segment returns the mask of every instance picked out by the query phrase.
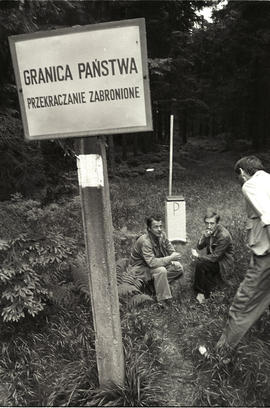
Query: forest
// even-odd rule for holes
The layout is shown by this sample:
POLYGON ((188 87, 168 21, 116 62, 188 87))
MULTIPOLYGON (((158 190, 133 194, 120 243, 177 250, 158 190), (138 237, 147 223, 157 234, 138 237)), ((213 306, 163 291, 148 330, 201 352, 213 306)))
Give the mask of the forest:
MULTIPOLYGON (((270 169, 270 146, 268 134, 270 130, 270 5, 268 1, 122 0, 0 0, 0 253, 0 348, 0 406, 270 406, 269 310, 267 310, 244 338, 227 365, 216 354, 205 360, 198 352, 198 347, 204 344, 212 351, 221 332, 232 300, 245 274, 249 256, 246 244, 244 203, 233 173, 233 165, 240 157, 255 153, 270 169), (25 137, 9 43, 9 36, 137 18, 145 18, 147 50, 153 131, 104 135, 107 158, 115 259, 125 364, 125 384, 100 387, 96 360, 95 335, 91 305, 76 157, 79 143, 75 138, 27 141, 25 137), (144 291, 135 279, 129 277, 125 268, 134 239, 145 229, 145 217, 155 213, 164 214, 164 203, 168 194, 170 126, 171 114, 174 119, 173 193, 185 196, 186 208, 187 242, 178 246, 184 270, 184 277, 173 285, 174 303, 171 310, 159 310, 150 293, 144 291), (195 271, 189 255, 202 229, 204 209, 213 205, 221 215, 221 221, 234 237, 235 269, 228 278, 229 286, 216 291, 203 305, 197 302, 191 289, 195 271), (205 19, 203 9, 211 6, 212 20, 205 19)), ((44 82, 63 73, 48 70, 25 73, 25 84, 44 82)), ((91 67, 80 65, 79 74, 84 77, 91 67)), ((127 62, 130 70, 137 70, 133 60, 127 62)), ((73 74, 66 66, 65 74, 67 79, 73 74)), ((33 100, 28 107, 35 108, 33 100)))

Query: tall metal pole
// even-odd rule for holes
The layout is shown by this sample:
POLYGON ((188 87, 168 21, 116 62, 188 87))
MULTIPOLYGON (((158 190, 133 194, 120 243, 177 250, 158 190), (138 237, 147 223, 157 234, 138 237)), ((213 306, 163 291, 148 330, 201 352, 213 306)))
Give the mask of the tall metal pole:
POLYGON ((78 158, 78 171, 81 197, 84 232, 89 270, 89 282, 95 333, 96 354, 99 382, 101 386, 108 385, 112 383, 123 385, 125 376, 124 365, 124 360, 121 329, 117 286, 112 222, 105 145, 103 137, 89 137, 80 139, 80 154, 78 158))
POLYGON ((172 179, 173 161, 173 128, 174 116, 172 115, 170 115, 170 153, 169 170, 169 196, 171 196, 172 192, 172 179))

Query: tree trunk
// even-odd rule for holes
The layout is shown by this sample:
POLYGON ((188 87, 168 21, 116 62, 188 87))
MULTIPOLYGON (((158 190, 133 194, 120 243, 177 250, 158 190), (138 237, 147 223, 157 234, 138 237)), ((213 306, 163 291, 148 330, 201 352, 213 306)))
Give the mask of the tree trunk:
POLYGON ((158 106, 156 111, 157 113, 157 133, 158 143, 162 143, 162 112, 160 108, 158 106))
POLYGON ((168 110, 164 112, 165 118, 164 123, 165 121, 165 143, 168 144, 169 144, 170 132, 170 110, 169 112, 168 110))
POLYGON ((187 142, 187 112, 185 108, 184 108, 182 112, 182 127, 181 125, 182 131, 182 140, 183 144, 186 144, 187 142))
POLYGON ((109 135, 108 137, 109 153, 109 163, 111 171, 111 173, 114 178, 115 175, 115 156, 114 141, 114 137, 113 135, 109 135))
POLYGON ((138 153, 138 134, 135 133, 131 135, 132 137, 132 142, 133 152, 133 156, 136 157, 138 153))
POLYGON ((121 134, 121 138, 122 152, 122 160, 125 161, 127 160, 127 139, 125 134, 123 134, 122 136, 121 134))
POLYGON ((214 112, 212 112, 210 113, 209 122, 209 134, 210 138, 214 138, 214 123, 215 121, 214 112))

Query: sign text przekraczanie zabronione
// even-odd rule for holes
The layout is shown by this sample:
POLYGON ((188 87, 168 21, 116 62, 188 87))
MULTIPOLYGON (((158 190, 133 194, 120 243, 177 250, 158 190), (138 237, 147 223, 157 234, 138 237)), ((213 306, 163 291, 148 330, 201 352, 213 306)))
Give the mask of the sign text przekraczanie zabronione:
POLYGON ((81 104, 97 102, 115 101, 123 99, 129 99, 140 98, 139 87, 127 87, 123 88, 100 89, 94 91, 90 90, 86 93, 85 91, 77 92, 65 93, 52 95, 33 97, 27 97, 27 105, 28 109, 50 108, 56 106, 61 106, 73 104, 81 104))

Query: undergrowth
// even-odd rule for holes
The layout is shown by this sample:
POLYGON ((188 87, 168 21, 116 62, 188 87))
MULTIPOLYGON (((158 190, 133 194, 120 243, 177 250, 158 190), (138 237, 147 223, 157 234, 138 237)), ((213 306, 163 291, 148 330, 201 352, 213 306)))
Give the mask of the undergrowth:
MULTIPOLYGON (((244 338, 228 365, 214 353, 214 347, 222 331, 231 301, 245 272, 248 260, 244 229, 244 207, 239 186, 233 181, 233 177, 226 166, 219 165, 214 171, 212 164, 196 163, 195 166, 177 173, 173 186, 175 195, 182 194, 186 199, 187 243, 177 247, 182 256, 185 275, 174 292, 176 308, 159 312, 153 306, 152 302, 132 301, 136 296, 142 296, 136 282, 120 281, 120 309, 126 367, 126 380, 122 387, 99 388, 95 352, 95 339, 87 286, 87 274, 82 278, 80 271, 84 266, 83 232, 79 197, 44 206, 39 201, 25 200, 20 196, 14 196, 12 201, 0 204, 0 222, 5 246, 20 258, 22 254, 18 248, 13 251, 12 241, 20 235, 33 240, 31 248, 24 243, 21 247, 28 263, 32 265, 43 287, 51 295, 42 300, 43 306, 36 318, 27 313, 17 322, 0 322, 1 334, 0 380, 0 399, 5 405, 16 406, 162 406, 168 405, 166 374, 170 369, 164 361, 163 339, 156 325, 157 313, 165 321, 168 332, 174 334, 178 346, 186 360, 192 362, 191 375, 194 386, 192 398, 194 406, 269 406, 270 351, 269 320, 266 313, 244 338), (190 251, 195 245, 202 228, 204 211, 210 205, 216 207, 221 215, 221 221, 231 232, 235 247, 235 270, 230 272, 226 278, 228 284, 221 290, 217 291, 203 304, 198 304, 191 289, 194 269, 190 259, 190 251), (210 359, 205 359, 198 352, 199 345, 205 345, 210 351, 210 359), (55 246, 59 249, 59 253, 49 250, 55 246)), ((155 177, 154 173, 132 178, 132 184, 127 178, 111 181, 111 196, 116 258, 128 257, 134 237, 143 231, 145 216, 164 212, 167 189, 167 179, 155 177)))

